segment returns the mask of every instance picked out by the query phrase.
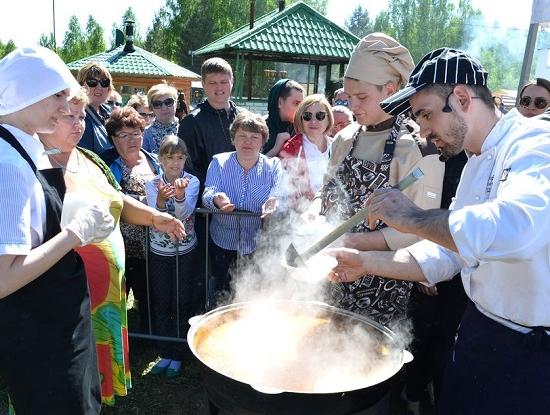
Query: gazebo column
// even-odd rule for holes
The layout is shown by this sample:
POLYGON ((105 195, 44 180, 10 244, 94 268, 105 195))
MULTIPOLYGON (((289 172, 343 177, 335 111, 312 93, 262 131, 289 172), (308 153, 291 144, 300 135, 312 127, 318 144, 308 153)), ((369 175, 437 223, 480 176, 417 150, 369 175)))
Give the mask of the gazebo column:
POLYGON ((239 53, 237 53, 236 58, 235 65, 234 78, 234 90, 233 94, 237 100, 241 100, 243 96, 244 71, 242 70, 243 64, 242 60, 242 55, 239 53))
POLYGON ((325 84, 324 89, 326 95, 327 92, 329 83, 331 79, 331 77, 332 63, 331 65, 330 63, 326 65, 326 69, 325 84))
POLYGON ((310 93, 309 88, 310 84, 311 72, 311 61, 308 57, 308 64, 307 62, 308 67, 307 76, 307 88, 306 95, 309 95, 310 93))
POLYGON ((318 93, 319 75, 319 64, 315 64, 314 73, 314 91, 313 91, 315 94, 318 93))
POLYGON ((253 62, 252 57, 249 53, 247 61, 247 99, 250 101, 252 98, 252 76, 253 62))

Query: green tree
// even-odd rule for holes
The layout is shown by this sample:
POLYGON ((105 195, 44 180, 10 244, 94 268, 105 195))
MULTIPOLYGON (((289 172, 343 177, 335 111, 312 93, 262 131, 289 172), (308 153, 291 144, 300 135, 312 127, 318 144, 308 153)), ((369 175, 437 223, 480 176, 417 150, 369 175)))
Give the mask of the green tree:
POLYGON ((354 10, 349 18, 345 22, 345 26, 349 31, 355 35, 360 38, 373 31, 373 22, 371 22, 369 15, 368 10, 360 5, 358 5, 354 10))
POLYGON ((122 20, 122 24, 121 28, 124 32, 124 21, 129 20, 134 20, 134 44, 137 46, 143 46, 144 41, 141 35, 141 30, 139 22, 136 17, 135 13, 131 7, 127 7, 129 8, 123 13, 122 20))
MULTIPOLYGON (((504 89, 517 90, 522 67, 525 48, 526 36, 526 32, 519 32, 514 29, 509 29, 503 32, 497 28, 488 30, 484 28, 485 34, 477 34, 476 38, 472 43, 471 47, 488 73, 488 87, 493 91, 504 89), (475 50, 479 43, 480 47, 479 50, 475 50)), ((543 32, 539 34, 535 48, 537 50, 545 45, 548 45, 547 41, 550 37, 543 32)), ((533 62, 529 79, 533 78, 537 62, 533 62)), ((534 57, 536 60, 536 53, 534 57)))
POLYGON ((50 32, 49 36, 44 33, 41 34, 39 41, 39 45, 46 47, 54 51, 56 51, 56 46, 54 37, 52 32, 50 32))
POLYGON ((119 30, 125 34, 125 21, 130 20, 134 21, 134 36, 133 41, 135 46, 144 47, 144 40, 141 34, 141 29, 140 24, 132 8, 133 7, 128 7, 122 16, 121 20, 119 24, 113 23, 111 30, 111 34, 110 45, 111 49, 116 48, 116 31, 119 30))
POLYGON ((386 11, 381 11, 376 17, 374 21, 373 28, 373 32, 380 32, 389 34, 392 31, 390 21, 389 13, 386 11))
POLYGON ((80 25, 78 18, 74 14, 69 21, 68 29, 65 34, 60 54, 63 60, 68 63, 79 59, 87 55, 87 48, 85 35, 80 25))
POLYGON ((1 40, 0 43, 0 59, 7 55, 8 54, 15 49, 16 49, 16 47, 13 41, 11 39, 6 43, 8 44, 4 44, 1 40))
POLYGON ((0 58, 2 58, 17 48, 17 47, 12 39, 10 39, 5 45, 0 42, 0 58))
POLYGON ((104 36, 104 31, 101 25, 90 15, 86 27, 86 44, 87 54, 90 55, 103 52, 106 50, 106 46, 104 36))
MULTIPOLYGON (((408 48, 416 63, 428 52, 442 46, 459 47, 467 43, 470 39, 470 32, 464 24, 470 19, 481 14, 478 10, 474 10, 470 0, 460 0, 457 5, 453 0, 390 0, 387 10, 380 12, 376 17, 372 26, 372 31, 383 32, 395 38, 408 48)), ((350 17, 351 22, 356 23, 360 17, 356 9, 350 17)))

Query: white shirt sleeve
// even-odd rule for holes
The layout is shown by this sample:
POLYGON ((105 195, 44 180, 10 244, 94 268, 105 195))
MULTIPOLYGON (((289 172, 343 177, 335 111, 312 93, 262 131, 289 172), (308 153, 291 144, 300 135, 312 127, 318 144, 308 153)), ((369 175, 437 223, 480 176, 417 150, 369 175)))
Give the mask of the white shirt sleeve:
POLYGON ((550 231, 550 149, 538 150, 520 154, 508 163, 509 171, 505 172, 506 177, 495 177, 494 180, 500 180, 497 197, 482 204, 466 206, 450 213, 449 220, 450 230, 460 254, 468 266, 475 267, 482 261, 492 261, 497 260, 511 262, 528 260, 533 253, 541 250, 548 242, 550 231))
MULTIPOLYGON (((0 223, 0 255, 24 255, 28 254, 32 247, 38 244, 38 229, 33 229, 33 224, 31 218, 32 209, 37 209, 33 204, 33 200, 32 196, 35 191, 41 192, 42 190, 35 177, 28 174, 21 167, 14 163, 0 162, 0 192, 2 203, 2 219, 0 223)), ((22 159, 21 165, 28 163, 22 159)), ((36 227, 41 221, 34 224, 36 227)))
POLYGON ((157 176, 150 180, 145 183, 145 192, 147 203, 147 205, 155 209, 160 210, 157 208, 158 184, 159 179, 160 181, 160 176, 157 176))
POLYGON ((183 202, 179 203, 176 200, 175 207, 175 214, 177 218, 183 221, 189 217, 194 212, 199 194, 200 184, 199 180, 195 176, 189 175, 188 176, 190 179, 187 187, 185 190, 185 198, 183 202))
POLYGON ((205 182, 205 186, 202 197, 202 201, 204 206, 209 209, 214 210, 218 210, 213 201, 215 195, 220 192, 221 178, 222 173, 220 164, 218 160, 215 156, 210 163, 208 168, 205 182))
POLYGON ((426 285, 434 285, 440 282, 452 279, 454 275, 460 272, 463 265, 458 255, 452 251, 445 248, 433 242, 427 240, 423 240, 404 249, 416 260, 429 284, 426 285))
POLYGON ((272 161, 274 161, 273 172, 274 170, 274 181, 273 186, 270 193, 270 197, 275 197, 280 200, 284 197, 285 191, 284 192, 285 177, 284 170, 282 166, 281 161, 277 158, 273 158, 272 161))

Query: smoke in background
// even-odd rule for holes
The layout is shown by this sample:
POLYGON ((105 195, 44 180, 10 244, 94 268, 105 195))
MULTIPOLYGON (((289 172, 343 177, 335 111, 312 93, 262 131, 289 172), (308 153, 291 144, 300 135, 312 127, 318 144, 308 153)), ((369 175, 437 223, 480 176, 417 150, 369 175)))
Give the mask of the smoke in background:
MULTIPOLYGON (((528 27, 514 28, 502 28, 495 22, 488 21, 482 15, 470 19, 464 26, 468 31, 467 42, 459 47, 478 59, 489 73, 488 82, 489 89, 494 92, 501 89, 517 90, 520 78, 521 69, 525 51, 528 27)), ((550 34, 542 29, 538 36, 535 50, 545 47, 550 47, 550 34)), ((533 78, 536 65, 537 53, 535 53, 530 78, 533 78)))

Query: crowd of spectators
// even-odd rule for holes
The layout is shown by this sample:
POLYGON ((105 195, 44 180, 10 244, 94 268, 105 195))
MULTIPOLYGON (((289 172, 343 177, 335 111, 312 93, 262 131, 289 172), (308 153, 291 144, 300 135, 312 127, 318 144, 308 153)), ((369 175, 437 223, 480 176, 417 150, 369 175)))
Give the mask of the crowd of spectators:
MULTIPOLYGON (((21 338, 32 341, 34 334, 16 326, 17 301, 32 301, 51 273, 86 276, 89 296, 79 285, 48 291, 52 301, 61 296, 75 296, 74 303, 63 307, 78 314, 78 306, 91 311, 83 321, 92 327, 96 348, 88 346, 93 337, 67 320, 64 331, 85 344, 86 361, 73 360, 75 351, 59 340, 67 352, 55 354, 53 380, 63 378, 63 366, 73 358, 72 369, 89 371, 93 362, 100 376, 84 380, 71 377, 65 390, 82 389, 73 401, 38 393, 37 404, 51 409, 48 413, 66 413, 64 404, 90 414, 97 413, 101 404, 114 405, 116 396, 126 396, 131 385, 128 351, 128 330, 166 338, 184 337, 191 316, 215 307, 232 291, 238 263, 253 259, 266 217, 297 211, 305 224, 313 227, 317 220, 338 221, 346 219, 419 167, 425 172, 422 181, 401 192, 421 211, 449 210, 468 157, 476 159, 467 146, 449 150, 443 141, 447 134, 455 137, 472 126, 455 120, 449 133, 425 127, 432 117, 447 116, 477 99, 506 120, 517 117, 517 125, 529 125, 525 118, 533 118, 533 131, 548 136, 543 120, 550 120, 550 81, 538 77, 520 90, 517 110, 507 111, 485 86, 469 79, 438 80, 437 65, 432 78, 448 89, 440 112, 408 104, 426 84, 415 83, 425 69, 416 69, 408 49, 386 34, 370 33, 355 48, 343 77, 343 86, 328 97, 321 94, 308 95, 301 84, 291 79, 280 79, 270 88, 266 118, 248 111, 232 102, 233 70, 223 58, 210 58, 202 64, 201 76, 206 99, 191 109, 180 91, 164 82, 151 87, 146 94, 132 95, 125 106, 114 86, 112 76, 102 63, 90 62, 80 69, 75 81, 54 54, 40 48, 33 51, 17 50, 0 61, 0 82, 24 82, 11 74, 33 66, 49 72, 35 92, 43 94, 36 100, 31 92, 9 97, 0 90, 0 147, 9 150, 0 154, 23 171, 35 194, 47 193, 26 206, 17 192, 8 211, 19 228, 3 228, 0 257, 25 256, 49 248, 67 269, 65 273, 49 262, 29 271, 21 264, 27 283, 1 284, 0 310, 4 310, 3 333, 20 331, 21 338), (51 195, 53 185, 39 173, 44 162, 62 170, 63 193, 51 195), (64 192, 66 206, 72 200, 87 200, 78 215, 64 224, 60 206, 64 192), (139 316, 139 327, 128 327, 126 301, 131 290, 139 316), (28 155, 13 142, 26 144, 33 160, 27 173, 28 155), (27 226, 19 249, 12 237, 27 226), (2 105, 7 98, 19 103, 5 109, 2 105), (48 224, 46 232, 36 230, 41 222, 48 224), (53 121, 45 120, 40 111, 45 111, 53 121), (44 148, 39 164, 38 144, 44 148)), ((422 395, 432 384, 436 402, 442 395, 444 366, 453 347, 454 336, 466 306, 474 300, 458 274, 432 284, 418 283, 365 266, 351 277, 345 261, 329 294, 333 305, 363 315, 385 326, 412 317, 415 331, 413 351, 418 358, 408 367, 405 395, 411 415, 419 415, 422 395)), ((425 238, 421 230, 410 231, 392 223, 390 214, 387 221, 362 222, 342 239, 348 251, 338 254, 338 260, 359 252, 400 252, 425 238)), ((16 411, 28 411, 25 394, 37 389, 36 381, 23 379, 29 370, 27 356, 0 340, 0 354, 17 354, 16 365, 0 358, 0 371, 6 378, 16 411)), ((183 355, 180 343, 159 341, 159 360, 152 369, 153 374, 175 377, 181 374, 183 355)), ((2 196, 10 196, 13 172, 2 170, 2 196)), ((474 62, 470 66, 481 78, 486 72, 474 62)), ((12 268, 2 265, 8 279, 12 268)))

